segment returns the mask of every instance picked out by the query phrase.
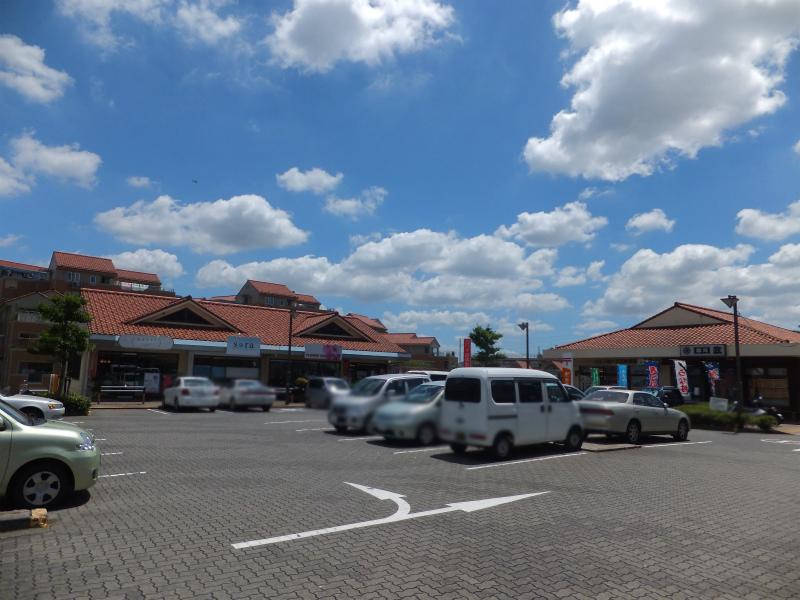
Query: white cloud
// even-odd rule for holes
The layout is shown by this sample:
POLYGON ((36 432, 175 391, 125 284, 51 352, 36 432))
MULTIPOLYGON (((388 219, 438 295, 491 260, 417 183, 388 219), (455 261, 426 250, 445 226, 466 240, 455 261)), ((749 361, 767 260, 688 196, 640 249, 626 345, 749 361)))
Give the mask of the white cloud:
POLYGON ((126 179, 127 184, 132 187, 139 188, 148 188, 152 186, 153 182, 149 177, 145 176, 131 176, 126 179))
POLYGON ((297 67, 307 71, 324 72, 332 68, 338 61, 358 62, 373 66, 400 54, 418 51, 436 42, 439 37, 455 21, 453 8, 433 0, 294 0, 293 9, 283 14, 273 14, 274 31, 266 40, 276 61, 283 67, 297 67))
POLYGON ((95 182, 96 173, 102 161, 98 155, 88 151, 80 150, 79 145, 75 144, 59 146, 47 146, 43 144, 27 132, 11 141, 13 156, 12 160, 16 168, 27 175, 44 174, 88 188, 92 187, 95 182))
POLYGON ((794 152, 798 154, 800 154, 800 140, 798 140, 793 147, 794 152))
POLYGON ((790 204, 786 212, 782 213, 765 213, 757 209, 742 209, 737 214, 738 222, 736 228, 737 233, 750 237, 772 241, 781 240, 800 233, 800 200, 790 204))
POLYGON ((304 172, 300 171, 297 167, 293 167, 281 174, 277 174, 276 179, 278 183, 282 188, 292 192, 312 192, 316 194, 321 194, 333 191, 341 182, 343 177, 342 172, 332 175, 324 170, 316 167, 304 172))
POLYGON ((665 212, 659 207, 647 212, 637 214, 630 218, 626 224, 625 229, 637 235, 647 232, 660 230, 666 232, 671 232, 674 226, 676 221, 668 218, 665 212))
POLYGON ((30 100, 42 103, 49 103, 59 98, 64 94, 65 88, 73 83, 72 78, 65 72, 48 67, 45 63, 45 51, 38 46, 25 44, 19 37, 8 34, 0 35, 0 83, 15 90, 30 100))
POLYGON ((178 28, 190 39, 197 39, 207 44, 212 45, 237 34, 242 26, 241 21, 233 16, 221 17, 212 8, 214 3, 207 0, 194 3, 182 1, 175 15, 175 21, 178 28))
POLYGON ((23 172, 6 162, 4 159, 0 158, 0 196, 10 196, 23 194, 30 192, 30 186, 23 172))
POLYGON ((795 0, 739 0, 733 10, 729 0, 663 0, 655 3, 636 0, 580 0, 576 6, 566 8, 553 17, 557 32, 569 42, 570 55, 579 57, 562 79, 562 86, 575 89, 570 106, 552 118, 549 137, 531 137, 524 150, 524 157, 532 170, 617 181, 636 175, 646 176, 678 156, 694 158, 703 147, 722 145, 726 131, 778 110, 787 99, 778 86, 782 84, 788 55, 797 47, 800 4, 795 0))
POLYGON ((324 207, 325 211, 338 216, 347 217, 354 221, 358 220, 364 217, 373 215, 377 209, 383 202, 388 193, 384 188, 373 186, 363 191, 359 197, 344 199, 330 196, 326 199, 324 207))
POLYGON ((349 237, 349 241, 351 246, 359 246, 364 244, 368 242, 376 242, 382 240, 382 234, 379 232, 374 232, 367 234, 354 234, 349 237))
POLYGON ((568 266, 561 269, 558 273, 553 285, 556 287, 564 287, 582 285, 586 283, 586 274, 584 270, 573 266, 568 266))
POLYGON ((575 326, 575 331, 590 332, 607 331, 612 330, 618 327, 618 325, 615 321, 607 320, 586 320, 575 326))
POLYGON ((504 237, 512 237, 519 239, 532 246, 547 246, 552 247, 559 246, 572 242, 584 243, 593 240, 598 230, 606 226, 609 221, 604 217, 598 217, 592 216, 585 203, 576 201, 568 203, 549 212, 542 211, 533 213, 524 212, 517 215, 517 222, 509 226, 500 226, 495 234, 504 237))
POLYGON ((632 246, 628 244, 618 243, 611 243, 610 246, 613 249, 618 252, 625 252, 631 249, 633 247, 632 246))
POLYGON ((186 273, 177 256, 160 249, 138 249, 109 256, 117 268, 154 273, 163 279, 170 279, 178 277, 186 273))
POLYGON ((133 17, 150 24, 160 24, 164 15, 163 9, 173 4, 172 0, 56 0, 56 6, 63 15, 74 18, 79 23, 79 29, 86 40, 90 43, 106 50, 111 51, 128 42, 114 34, 112 28, 112 17, 117 16, 133 17))
POLYGON ((12 246, 21 239, 21 235, 12 234, 8 234, 4 236, 0 236, 0 247, 8 247, 12 246))
POLYGON ((381 320, 390 331, 417 331, 425 326, 437 328, 451 328, 459 330, 471 330, 476 324, 490 322, 490 316, 483 312, 472 312, 441 310, 422 311, 416 310, 409 310, 398 313, 384 312, 381 320))
POLYGON ((600 281, 605 279, 605 277, 602 273, 602 270, 605 265, 605 260, 600 260, 598 261, 592 261, 586 270, 587 277, 593 281, 600 281))
POLYGON ((301 244, 307 240, 309 234, 295 226, 289 214, 282 210, 272 207, 266 199, 257 195, 242 195, 210 202, 183 204, 164 194, 151 202, 139 201, 128 207, 119 207, 97 214, 94 220, 98 227, 129 243, 144 244, 166 244, 176 246, 186 246, 199 253, 227 254, 250 249, 265 248, 279 248, 301 244))

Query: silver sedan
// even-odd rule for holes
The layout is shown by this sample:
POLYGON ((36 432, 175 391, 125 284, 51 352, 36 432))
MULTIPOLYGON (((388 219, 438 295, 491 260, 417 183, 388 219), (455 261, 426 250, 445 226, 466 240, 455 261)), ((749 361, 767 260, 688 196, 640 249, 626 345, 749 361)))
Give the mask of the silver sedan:
POLYGON ((577 401, 586 433, 605 433, 609 435, 623 435, 628 443, 635 444, 639 443, 642 434, 670 434, 679 442, 687 439, 690 427, 689 417, 683 412, 670 408, 652 394, 629 390, 608 390, 596 391, 577 401))
POLYGON ((6 402, 14 408, 37 421, 42 420, 52 420, 64 418, 65 412, 65 406, 59 401, 32 395, 18 394, 19 395, 9 396, 0 395, 0 399, 6 402))

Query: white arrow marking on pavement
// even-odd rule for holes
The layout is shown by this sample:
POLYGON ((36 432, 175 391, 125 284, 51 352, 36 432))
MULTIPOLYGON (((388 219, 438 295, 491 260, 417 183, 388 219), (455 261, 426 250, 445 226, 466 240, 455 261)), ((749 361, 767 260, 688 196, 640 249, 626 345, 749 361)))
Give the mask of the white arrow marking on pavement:
POLYGON ((712 441, 699 441, 695 442, 675 442, 659 444, 643 445, 642 448, 647 448, 666 447, 687 445, 700 444, 705 444, 712 443, 712 441))
POLYGON ((379 499, 393 501, 398 507, 396 512, 388 517, 344 525, 251 541, 232 544, 233 549, 241 549, 296 540, 338 532, 430 516, 457 511, 473 512, 532 497, 546 494, 551 492, 547 491, 472 501, 452 503, 443 508, 411 513, 409 504, 404 500, 404 496, 393 492, 356 484, 344 482, 379 499))

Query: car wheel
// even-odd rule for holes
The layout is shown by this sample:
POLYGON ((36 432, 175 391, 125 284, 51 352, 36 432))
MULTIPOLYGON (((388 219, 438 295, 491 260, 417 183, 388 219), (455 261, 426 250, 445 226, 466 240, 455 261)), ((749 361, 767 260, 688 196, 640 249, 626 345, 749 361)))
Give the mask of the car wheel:
POLYGON ((214 413, 216 411, 216 407, 211 407, 207 410, 209 410, 209 412, 214 413))
POLYGON ((45 419, 44 414, 38 409, 34 407, 23 407, 20 411, 30 418, 33 422, 40 421, 45 419))
POLYGON ((450 447, 453 453, 457 455, 463 455, 466 453, 467 447, 465 444, 455 443, 450 443, 450 447))
POLYGON ((271 408, 271 405, 267 405, 263 406, 263 412, 269 412, 271 408))
POLYGON ((673 438, 677 441, 684 441, 688 438, 689 428, 688 422, 684 419, 681 419, 678 425, 678 428, 675 434, 673 434, 673 438))
POLYGON ((564 443, 567 451, 572 452, 578 451, 581 447, 583 442, 583 434, 580 428, 574 426, 569 432, 566 438, 564 443))
POLYGON ((436 429, 431 423, 426 423, 419 427, 416 438, 418 443, 423 446, 427 446, 431 445, 435 442, 437 437, 436 429))
POLYGON ((641 426, 638 421, 633 420, 628 423, 625 434, 625 438, 627 443, 632 444, 638 444, 640 440, 641 436, 641 426))
POLYGON ((163 397, 162 400, 161 406, 162 410, 167 410, 168 408, 167 402, 165 397, 163 397))
POLYGON ((43 461, 25 467, 16 474, 9 488, 9 495, 14 505, 26 508, 39 508, 55 506, 72 493, 73 484, 69 470, 60 463, 49 461, 43 461))
POLYGON ((507 434, 500 434, 495 440, 492 447, 492 453, 495 459, 500 460, 505 460, 509 458, 513 451, 513 443, 511 437, 507 434))
POLYGON ((345 426, 335 426, 335 431, 340 434, 343 434, 347 432, 347 427, 345 426))

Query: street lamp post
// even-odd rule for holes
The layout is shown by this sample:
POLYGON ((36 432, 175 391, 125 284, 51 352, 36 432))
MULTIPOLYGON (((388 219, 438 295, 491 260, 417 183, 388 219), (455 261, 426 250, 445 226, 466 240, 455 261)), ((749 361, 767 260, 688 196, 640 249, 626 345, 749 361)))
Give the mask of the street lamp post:
POLYGON ((293 332, 293 320, 296 309, 296 305, 294 300, 290 300, 289 309, 289 328, 287 362, 286 387, 286 401, 287 405, 291 402, 292 398, 291 384, 292 368, 292 354, 293 332))
POLYGON ((733 309, 734 321, 734 336, 735 350, 737 393, 737 398, 740 408, 744 401, 744 393, 742 375, 740 349, 738 311, 738 297, 734 295, 729 295, 725 298, 720 299, 728 307, 733 309))
POLYGON ((525 321, 527 322, 522 322, 517 325, 520 329, 525 331, 526 341, 526 368, 530 369, 529 344, 529 322, 525 321))

